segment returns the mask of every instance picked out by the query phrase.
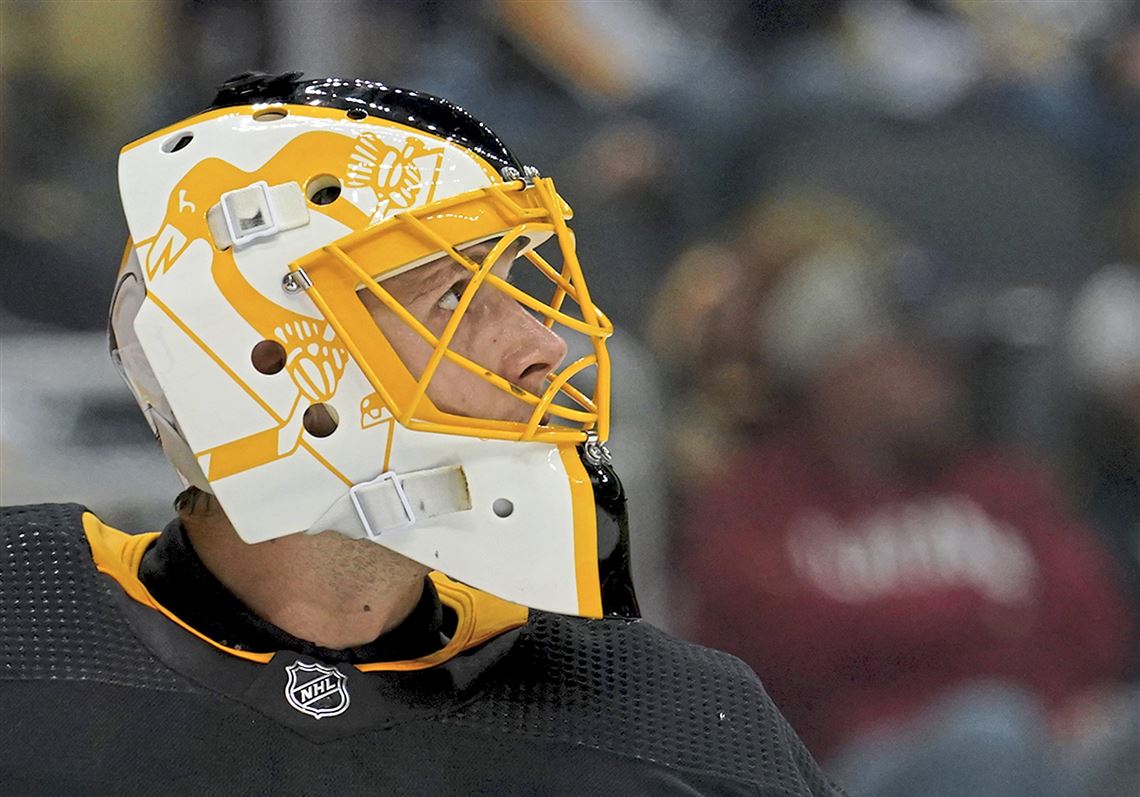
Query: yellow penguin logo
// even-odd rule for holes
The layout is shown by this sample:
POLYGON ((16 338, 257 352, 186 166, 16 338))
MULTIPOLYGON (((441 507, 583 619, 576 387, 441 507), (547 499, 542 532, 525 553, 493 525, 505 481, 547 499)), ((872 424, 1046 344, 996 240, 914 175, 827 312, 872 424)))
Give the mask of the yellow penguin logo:
MULTIPOLYGON (((208 276, 228 302, 264 340, 280 342, 285 354, 284 370, 297 389, 296 398, 289 411, 282 413, 270 407, 222 357, 199 338, 195 342, 237 383, 272 416, 272 427, 195 453, 209 480, 214 481, 281 459, 302 448, 335 472, 303 433, 304 412, 312 405, 332 401, 350 357, 327 322, 284 307, 255 289, 238 268, 233 249, 221 250, 211 244, 213 255, 208 276)), ((335 172, 336 164, 345 163, 357 142, 354 138, 321 131, 302 135, 291 141, 259 169, 249 173, 221 159, 209 158, 195 165, 172 190, 164 220, 154 235, 136 243, 149 280, 154 280, 177 266, 188 247, 197 240, 213 241, 206 218, 207 207, 225 192, 260 179, 273 186, 296 179, 296 163, 310 163, 314 172, 335 172)), ((367 225, 368 215, 346 201, 320 207, 320 211, 354 230, 367 225)), ((163 304, 176 323, 183 323, 163 304)), ((159 304, 157 292, 151 298, 159 304)))
POLYGON ((419 137, 409 136, 401 149, 387 145, 374 133, 366 132, 361 134, 348 162, 346 186, 353 188, 370 188, 376 193, 377 203, 370 222, 375 223, 390 215, 412 207, 430 203, 433 199, 443 161, 444 148, 430 148, 419 137))

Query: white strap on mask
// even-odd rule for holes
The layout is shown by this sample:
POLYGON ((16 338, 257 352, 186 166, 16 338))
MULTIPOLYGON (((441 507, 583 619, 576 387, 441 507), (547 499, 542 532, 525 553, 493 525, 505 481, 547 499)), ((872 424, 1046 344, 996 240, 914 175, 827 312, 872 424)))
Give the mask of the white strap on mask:
POLYGON ((270 187, 262 180, 245 187, 223 193, 218 204, 210 208, 207 213, 207 222, 214 241, 219 249, 242 246, 257 239, 271 236, 283 231, 299 227, 309 223, 309 210, 303 193, 298 183, 292 182, 270 187))
POLYGON ((353 485, 345 498, 335 504, 308 532, 313 533, 333 529, 354 538, 379 539, 384 533, 414 525, 419 520, 471 509, 472 505, 465 475, 461 466, 447 466, 400 474, 389 471, 371 480, 353 485))

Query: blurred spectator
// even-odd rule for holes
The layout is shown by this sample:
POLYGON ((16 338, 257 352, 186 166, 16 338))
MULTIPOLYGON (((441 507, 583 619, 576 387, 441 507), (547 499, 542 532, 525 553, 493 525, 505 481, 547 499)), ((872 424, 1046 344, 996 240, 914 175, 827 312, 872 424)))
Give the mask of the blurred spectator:
MULTIPOLYGON (((1072 466, 1074 489, 1083 508, 1126 572, 1136 613, 1140 621, 1140 196, 1134 187, 1109 215, 1113 253, 1119 260, 1098 270, 1083 285, 1074 304, 1067 329, 1070 370, 1074 377, 1075 413, 1072 466)), ((1140 676, 1140 648, 1134 660, 1134 671, 1140 676)))
MULTIPOLYGON (((714 389, 726 351, 756 381, 749 395, 765 395, 763 423, 750 426, 732 418, 718 429, 721 439, 738 440, 736 453, 711 458, 684 485, 681 536, 683 568, 692 598, 691 637, 738 654, 754 667, 807 743, 854 794, 1045 795, 1059 793, 1066 765, 1053 761, 1055 740, 1086 731, 1090 716, 1108 718, 1123 699, 1114 694, 1127 669, 1131 623, 1117 587, 1118 573, 1093 536, 1065 507, 1064 495, 1041 463, 1005 447, 984 447, 969 437, 962 380, 948 357, 926 340, 919 320, 903 300, 905 252, 873 219, 833 198, 815 210, 780 216, 784 225, 753 224, 733 251, 733 268, 713 259, 709 271, 720 285, 721 299, 699 305, 706 340, 690 338, 691 324, 675 315, 681 301, 661 301, 656 339, 682 339, 696 394, 714 389), (715 340, 724 319, 730 345, 715 340)), ((687 260, 674 272, 676 281, 701 270, 687 260)))
POLYGON ((816 190, 788 188, 773 199, 750 207, 736 232, 726 231, 721 242, 696 244, 685 252, 666 276, 654 302, 646 334, 666 372, 682 386, 675 410, 682 419, 668 430, 672 438, 671 455, 677 473, 713 476, 723 459, 732 456, 741 443, 772 428, 780 419, 781 409, 772 362, 760 355, 756 342, 756 308, 790 265, 821 252, 840 251, 867 261, 885 261, 894 243, 878 221, 862 207, 837 195, 816 190))

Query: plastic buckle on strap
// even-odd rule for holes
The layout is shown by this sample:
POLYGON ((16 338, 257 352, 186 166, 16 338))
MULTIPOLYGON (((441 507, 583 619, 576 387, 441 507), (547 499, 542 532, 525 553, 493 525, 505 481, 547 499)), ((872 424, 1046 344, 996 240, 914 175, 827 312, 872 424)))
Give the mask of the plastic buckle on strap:
POLYGON ((373 480, 356 484, 350 487, 349 495, 355 509, 368 538, 374 539, 380 536, 383 532, 411 526, 416 522, 416 517, 411 507, 402 485, 396 473, 392 471, 388 471, 381 474, 373 480), (360 497, 358 493, 363 490, 370 490, 381 485, 385 482, 390 482, 404 515, 404 519, 378 529, 373 527, 365 511, 360 497))
POLYGON ((259 181, 242 188, 223 193, 220 198, 220 204, 225 224, 233 246, 237 247, 256 239, 273 235, 279 231, 268 186, 265 181, 259 181))

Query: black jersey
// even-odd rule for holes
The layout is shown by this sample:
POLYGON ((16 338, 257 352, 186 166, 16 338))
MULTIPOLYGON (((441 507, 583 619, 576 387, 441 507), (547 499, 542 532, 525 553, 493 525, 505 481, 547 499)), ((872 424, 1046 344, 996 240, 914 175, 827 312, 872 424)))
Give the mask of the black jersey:
POLYGON ((127 535, 109 528, 76 504, 0 509, 3 543, 0 586, 0 789, 4 794, 131 795, 339 795, 829 795, 835 792, 747 666, 728 655, 676 640, 641 621, 579 619, 526 610, 432 574, 443 605, 454 615, 445 647, 418 660, 364 664, 332 663, 294 652, 256 653, 227 647, 186 625, 152 598, 137 577, 138 563, 154 535, 127 535))

